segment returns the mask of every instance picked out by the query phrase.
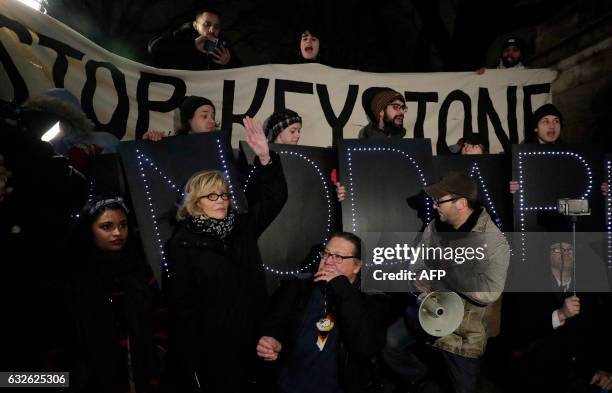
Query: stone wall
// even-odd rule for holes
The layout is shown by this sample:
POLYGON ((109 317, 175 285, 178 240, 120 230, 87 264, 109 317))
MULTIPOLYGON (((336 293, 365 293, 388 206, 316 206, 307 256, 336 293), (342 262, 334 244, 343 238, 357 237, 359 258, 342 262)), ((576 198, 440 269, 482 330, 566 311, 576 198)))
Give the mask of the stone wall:
MULTIPOLYGON (((550 19, 533 27, 512 33, 523 38, 527 42, 528 51, 525 63, 528 68, 552 68, 559 72, 558 77, 552 84, 553 103, 558 106, 564 116, 565 123, 562 129, 562 138, 569 143, 593 143, 610 149, 610 134, 612 134, 612 2, 608 0, 589 0, 576 2, 552 14, 550 19)), ((489 64, 498 59, 500 42, 506 35, 493 42, 489 51, 489 64)))

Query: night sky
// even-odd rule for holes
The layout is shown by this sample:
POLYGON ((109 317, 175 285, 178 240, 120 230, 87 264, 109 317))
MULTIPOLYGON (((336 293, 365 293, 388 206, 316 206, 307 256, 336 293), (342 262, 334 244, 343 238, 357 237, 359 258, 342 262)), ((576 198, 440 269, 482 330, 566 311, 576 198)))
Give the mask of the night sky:
MULTIPOLYGON (((447 0, 433 1, 425 0, 383 1, 379 2, 338 0, 266 1, 176 1, 114 0, 101 2, 96 0, 46 0, 45 4, 48 14, 60 20, 95 42, 115 53, 143 63, 150 63, 146 50, 147 41, 158 32, 180 26, 184 22, 193 20, 196 10, 206 7, 216 9, 221 15, 222 33, 231 40, 244 65, 296 62, 298 54, 299 33, 308 25, 320 32, 323 62, 332 66, 374 72, 425 72, 474 70, 484 65, 495 67, 494 59, 487 62, 487 52, 494 40, 500 36, 533 26, 551 17, 572 1, 524 0, 447 0)), ((528 50, 533 47, 533 35, 528 32, 522 36, 527 39, 528 50)))

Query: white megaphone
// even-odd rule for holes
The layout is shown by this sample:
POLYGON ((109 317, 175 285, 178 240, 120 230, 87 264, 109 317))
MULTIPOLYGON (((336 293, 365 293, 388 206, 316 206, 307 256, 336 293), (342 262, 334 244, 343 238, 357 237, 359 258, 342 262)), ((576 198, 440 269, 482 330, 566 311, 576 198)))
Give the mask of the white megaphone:
POLYGON ((419 307, 418 319, 421 326, 430 336, 442 337, 451 333, 457 329, 461 323, 464 313, 464 307, 463 302, 460 296, 453 292, 448 292, 434 291, 425 296, 421 295, 418 299, 419 307))

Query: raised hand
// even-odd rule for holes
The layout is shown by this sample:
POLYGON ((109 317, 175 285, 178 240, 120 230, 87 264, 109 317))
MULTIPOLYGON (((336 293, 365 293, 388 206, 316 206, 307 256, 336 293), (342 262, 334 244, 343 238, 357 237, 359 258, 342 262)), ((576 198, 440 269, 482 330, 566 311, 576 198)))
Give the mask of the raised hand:
POLYGON ((243 123, 247 132, 247 143, 258 157, 262 165, 267 165, 270 160, 268 142, 260 122, 248 116, 243 119, 243 123))

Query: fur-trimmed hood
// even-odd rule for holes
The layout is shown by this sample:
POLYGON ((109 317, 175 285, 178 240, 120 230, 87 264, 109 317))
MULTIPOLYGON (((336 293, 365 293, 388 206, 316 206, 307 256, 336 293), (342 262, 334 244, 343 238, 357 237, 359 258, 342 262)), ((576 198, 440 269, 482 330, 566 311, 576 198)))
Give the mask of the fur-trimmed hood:
POLYGON ((32 109, 54 114, 58 116, 63 120, 67 122, 72 126, 68 132, 70 134, 86 134, 94 131, 94 124, 86 115, 82 110, 78 100, 69 90, 56 88, 57 89, 51 89, 39 95, 27 99, 23 106, 32 109))

